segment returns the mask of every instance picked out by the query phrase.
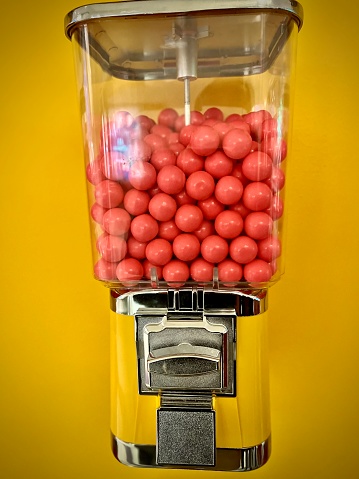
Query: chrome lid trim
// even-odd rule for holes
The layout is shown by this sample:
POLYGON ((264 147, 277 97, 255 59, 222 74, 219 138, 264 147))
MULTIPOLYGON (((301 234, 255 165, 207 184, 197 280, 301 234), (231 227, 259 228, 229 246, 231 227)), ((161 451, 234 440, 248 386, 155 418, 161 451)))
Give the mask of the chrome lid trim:
POLYGON ((122 17, 132 17, 151 15, 172 15, 194 13, 208 14, 216 12, 234 10, 232 11, 249 10, 267 11, 269 10, 288 13, 296 22, 300 31, 303 23, 303 8, 297 1, 291 0, 195 0, 172 0, 169 2, 166 0, 133 0, 109 3, 86 5, 77 8, 71 11, 66 15, 64 23, 66 36, 70 39, 74 30, 81 24, 98 19, 122 17))

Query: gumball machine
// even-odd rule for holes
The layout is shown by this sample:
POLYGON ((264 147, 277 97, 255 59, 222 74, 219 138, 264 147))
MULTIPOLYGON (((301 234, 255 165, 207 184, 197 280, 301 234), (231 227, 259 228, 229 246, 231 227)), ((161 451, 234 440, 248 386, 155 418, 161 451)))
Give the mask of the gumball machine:
POLYGON ((196 0, 146 0, 96 4, 80 7, 67 14, 64 28, 74 47, 83 133, 93 255, 93 276, 109 288, 111 311, 111 424, 113 453, 121 463, 139 467, 247 471, 260 467, 269 459, 271 434, 269 396, 267 333, 268 289, 278 281, 284 270, 283 243, 285 228, 285 174, 290 155, 294 71, 297 34, 304 20, 300 4, 287 0, 196 0))

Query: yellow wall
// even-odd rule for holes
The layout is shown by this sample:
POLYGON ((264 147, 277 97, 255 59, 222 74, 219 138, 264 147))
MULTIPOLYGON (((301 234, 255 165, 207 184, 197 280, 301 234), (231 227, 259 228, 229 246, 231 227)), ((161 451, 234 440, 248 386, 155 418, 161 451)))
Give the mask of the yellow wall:
MULTIPOLYGON (((78 5, 75 0, 31 1, 2 1, 1 11, 0 142, 0 204, 1 208, 0 253, 1 288, 0 359, 0 474, 0 478, 73 479, 231 477, 230 473, 147 471, 126 468, 117 463, 109 450, 109 315, 107 290, 92 279, 79 120, 71 45, 63 35, 63 16, 78 5)), ((358 287, 359 215, 358 211, 359 173, 358 29, 359 7, 357 2, 302 0, 305 11, 305 25, 299 36, 293 151, 288 183, 291 189, 287 203, 289 214, 286 275, 270 292, 270 316, 273 454, 267 466, 250 474, 252 479, 350 479, 358 477, 357 444, 359 433, 359 334, 358 287)))

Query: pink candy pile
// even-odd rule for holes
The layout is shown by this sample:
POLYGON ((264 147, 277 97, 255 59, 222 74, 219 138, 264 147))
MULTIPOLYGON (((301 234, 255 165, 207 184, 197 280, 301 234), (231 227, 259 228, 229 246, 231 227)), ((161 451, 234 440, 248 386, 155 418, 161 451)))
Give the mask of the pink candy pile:
POLYGON ((184 116, 169 107, 160 112, 157 124, 144 114, 134 118, 130 113, 123 111, 117 112, 112 120, 103 125, 99 156, 87 166, 87 179, 94 187, 94 203, 91 209, 92 219, 103 228, 96 244, 100 258, 94 268, 96 278, 106 281, 125 281, 151 279, 151 273, 155 267, 158 279, 173 282, 192 280, 202 282, 212 281, 213 269, 217 265, 219 280, 225 282, 268 282, 276 271, 276 259, 282 254, 277 223, 283 212, 283 204, 280 193, 286 179, 280 165, 286 156, 286 144, 281 132, 281 125, 267 111, 263 110, 242 115, 232 114, 225 119, 221 110, 213 106, 203 113, 191 111, 191 124, 185 126, 184 116))

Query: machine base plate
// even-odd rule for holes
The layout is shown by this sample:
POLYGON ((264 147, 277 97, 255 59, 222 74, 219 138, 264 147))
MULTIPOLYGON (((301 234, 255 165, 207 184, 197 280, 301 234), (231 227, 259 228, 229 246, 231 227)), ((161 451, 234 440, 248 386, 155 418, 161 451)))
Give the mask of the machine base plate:
POLYGON ((156 445, 143 445, 127 443, 112 435, 112 447, 115 457, 123 464, 130 466, 153 468, 166 468, 207 470, 243 472, 254 470, 264 465, 269 459, 271 448, 271 439, 270 437, 261 443, 257 445, 247 448, 232 449, 228 448, 216 448, 216 458, 215 465, 207 467, 171 465, 158 465, 156 461, 156 445))

